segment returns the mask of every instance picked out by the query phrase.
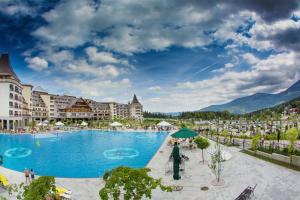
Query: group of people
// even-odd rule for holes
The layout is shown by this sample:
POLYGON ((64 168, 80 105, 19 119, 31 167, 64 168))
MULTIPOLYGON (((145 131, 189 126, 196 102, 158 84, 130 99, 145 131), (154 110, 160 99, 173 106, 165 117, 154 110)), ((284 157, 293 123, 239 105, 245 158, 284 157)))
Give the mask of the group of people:
POLYGON ((34 180, 35 178, 35 174, 33 170, 34 169, 30 169, 30 172, 26 167, 24 171, 25 178, 25 182, 27 185, 31 183, 30 182, 34 180))

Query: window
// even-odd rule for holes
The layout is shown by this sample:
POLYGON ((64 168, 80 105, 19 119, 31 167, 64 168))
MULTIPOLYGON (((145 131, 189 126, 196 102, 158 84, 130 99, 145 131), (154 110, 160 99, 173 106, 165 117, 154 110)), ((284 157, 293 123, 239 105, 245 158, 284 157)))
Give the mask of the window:
POLYGON ((13 107, 13 102, 9 102, 9 107, 13 107))
POLYGON ((10 86, 10 91, 14 91, 14 87, 11 83, 10 86))
POLYGON ((12 116, 13 115, 13 111, 11 110, 9 110, 9 115, 12 116))
POLYGON ((14 94, 10 93, 10 99, 13 99, 13 95, 14 94))

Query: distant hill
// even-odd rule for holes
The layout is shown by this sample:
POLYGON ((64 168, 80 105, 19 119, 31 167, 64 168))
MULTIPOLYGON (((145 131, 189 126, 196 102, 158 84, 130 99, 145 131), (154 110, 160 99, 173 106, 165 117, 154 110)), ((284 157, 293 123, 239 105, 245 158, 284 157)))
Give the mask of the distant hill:
POLYGON ((258 93, 248 96, 236 99, 228 103, 219 105, 213 105, 202 109, 199 111, 224 111, 226 110, 232 113, 239 114, 243 114, 252 112, 266 108, 274 107, 275 106, 282 103, 289 101, 298 97, 300 97, 300 80, 294 84, 286 90, 282 92, 275 94, 262 93, 258 93))
POLYGON ((284 112, 285 107, 296 108, 300 109, 300 97, 298 97, 294 99, 281 104, 275 106, 270 108, 266 108, 249 113, 243 115, 243 116, 248 117, 253 116, 251 117, 256 117, 264 115, 272 115, 273 113, 280 114, 284 112))

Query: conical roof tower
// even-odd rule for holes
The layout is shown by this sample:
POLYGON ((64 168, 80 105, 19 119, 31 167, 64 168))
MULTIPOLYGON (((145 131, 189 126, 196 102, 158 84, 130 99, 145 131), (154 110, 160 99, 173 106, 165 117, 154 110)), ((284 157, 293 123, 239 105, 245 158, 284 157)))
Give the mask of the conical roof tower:
POLYGON ((140 103, 137 98, 137 97, 135 93, 133 99, 131 103, 134 104, 134 103, 139 104, 140 104, 140 103))
POLYGON ((19 83, 20 81, 20 80, 16 74, 11 66, 9 59, 9 55, 6 53, 2 54, 1 53, 0 60, 0 76, 3 77, 7 77, 5 78, 9 77, 9 78, 17 80, 19 83))

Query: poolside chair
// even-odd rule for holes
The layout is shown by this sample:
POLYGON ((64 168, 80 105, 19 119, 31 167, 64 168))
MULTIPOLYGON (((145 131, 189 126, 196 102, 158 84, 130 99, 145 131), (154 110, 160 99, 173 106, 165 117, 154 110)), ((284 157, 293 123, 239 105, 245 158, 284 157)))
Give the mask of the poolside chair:
POLYGON ((9 185, 9 183, 7 179, 4 175, 0 175, 0 186, 5 189, 7 189, 9 185))
POLYGON ((165 165, 165 175, 169 174, 167 173, 172 173, 173 171, 173 167, 172 162, 167 161, 167 163, 165 165))
POLYGON ((244 188, 244 191, 234 200, 249 200, 253 198, 254 196, 254 191, 257 185, 257 184, 253 187, 248 186, 245 190, 244 188))
POLYGON ((56 191, 55 192, 57 196, 58 194, 59 198, 60 196, 62 200, 71 200, 72 198, 72 191, 65 189, 67 188, 61 187, 56 187, 56 191))

